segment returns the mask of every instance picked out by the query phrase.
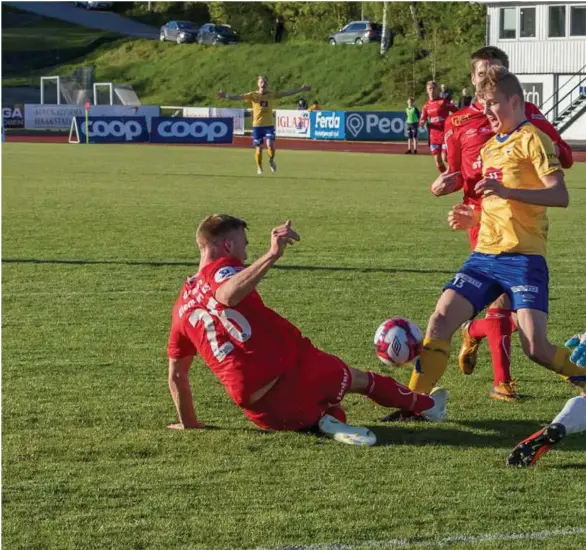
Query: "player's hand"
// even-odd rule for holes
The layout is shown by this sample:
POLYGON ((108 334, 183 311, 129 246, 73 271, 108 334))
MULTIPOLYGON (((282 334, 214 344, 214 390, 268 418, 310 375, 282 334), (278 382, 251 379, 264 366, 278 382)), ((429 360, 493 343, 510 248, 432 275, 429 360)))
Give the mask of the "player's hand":
POLYGON ((478 225, 480 221, 480 211, 475 210, 473 206, 464 204, 459 204, 454 206, 448 215, 448 223, 451 228, 455 230, 466 230, 478 225))
POLYGON ((226 97, 226 93, 222 91, 221 91, 217 93, 217 98, 220 99, 225 99, 226 97))
POLYGON ((278 257, 282 256, 287 245, 291 245, 296 241, 300 241, 300 236, 291 227, 292 221, 287 219, 286 223, 273 229, 271 233, 271 242, 270 253, 275 256, 278 257))
POLYGON ((440 196, 452 193, 462 188, 462 183, 461 172, 458 171, 450 173, 444 172, 438 176, 431 186, 431 192, 436 196, 440 196))
POLYGON ((477 183, 475 187, 475 192, 485 197, 494 195, 502 198, 506 199, 508 195, 508 190, 502 183, 495 179, 489 178, 484 178, 477 183))
POLYGON ((204 429, 205 425, 201 423, 196 421, 195 423, 187 425, 185 425, 182 423, 178 423, 170 424, 167 426, 169 429, 176 430, 199 429, 204 429))
POLYGON ((586 368, 586 332, 575 335, 566 342, 565 346, 571 349, 572 353, 569 359, 577 365, 577 366, 586 368))

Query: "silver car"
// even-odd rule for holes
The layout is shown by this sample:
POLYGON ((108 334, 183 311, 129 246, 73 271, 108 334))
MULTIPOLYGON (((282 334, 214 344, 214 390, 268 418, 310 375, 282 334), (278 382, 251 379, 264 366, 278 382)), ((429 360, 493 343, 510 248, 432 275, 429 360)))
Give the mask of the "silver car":
POLYGON ((359 45, 371 42, 380 42, 382 34, 382 24, 374 23, 367 21, 356 21, 348 24, 338 32, 330 35, 328 39, 331 45, 344 44, 354 44, 359 45))

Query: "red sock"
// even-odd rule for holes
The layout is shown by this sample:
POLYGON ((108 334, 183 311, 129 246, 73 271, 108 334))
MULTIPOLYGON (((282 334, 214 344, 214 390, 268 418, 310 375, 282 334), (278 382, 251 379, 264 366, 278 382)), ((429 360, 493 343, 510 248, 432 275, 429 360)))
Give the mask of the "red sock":
POLYGON ((431 397, 411 391, 408 387, 401 384, 390 378, 368 371, 369 381, 369 385, 365 394, 369 398, 376 403, 384 407, 393 408, 416 412, 421 412, 429 409, 434 406, 434 402, 431 397))
POLYGON ((339 405, 334 405, 326 410, 325 413, 335 418, 339 421, 345 423, 346 423, 346 414, 344 409, 339 405))
POLYGON ((487 316, 483 319, 473 321, 469 328, 470 335, 474 338, 480 339, 486 337, 489 345, 492 361, 494 380, 495 386, 502 382, 511 382, 510 365, 511 339, 511 333, 517 328, 511 317, 511 310, 496 308, 489 308, 487 311, 487 316))

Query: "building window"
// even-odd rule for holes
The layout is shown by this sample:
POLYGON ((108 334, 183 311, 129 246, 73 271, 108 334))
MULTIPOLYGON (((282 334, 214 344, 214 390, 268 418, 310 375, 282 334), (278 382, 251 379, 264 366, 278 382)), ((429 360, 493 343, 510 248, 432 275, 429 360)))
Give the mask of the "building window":
POLYGON ((572 6, 570 12, 570 36, 586 36, 586 6, 572 6))
POLYGON ((533 7, 529 8, 520 7, 520 38, 536 38, 536 8, 533 7))
POLYGON ((499 35, 501 39, 516 39, 516 8, 500 8, 500 31, 499 35))
POLYGON ((548 37, 566 37, 566 6, 549 6, 549 30, 548 37))

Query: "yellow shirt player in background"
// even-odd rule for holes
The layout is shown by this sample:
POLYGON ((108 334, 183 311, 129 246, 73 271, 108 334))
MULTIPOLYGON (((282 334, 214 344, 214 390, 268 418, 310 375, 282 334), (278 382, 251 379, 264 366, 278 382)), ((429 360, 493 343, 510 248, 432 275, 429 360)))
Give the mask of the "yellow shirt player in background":
POLYGON ((246 101, 252 103, 253 119, 253 145, 255 148, 255 158, 258 174, 263 174, 262 163, 262 144, 265 139, 269 157, 269 162, 272 172, 276 172, 277 168, 275 161, 275 141, 276 137, 273 119, 274 102, 278 99, 311 90, 311 86, 303 86, 302 88, 285 91, 273 92, 268 89, 268 78, 262 75, 258 77, 258 90, 244 94, 236 95, 229 95, 224 92, 220 92, 216 95, 219 99, 240 100, 246 101))
POLYGON ((445 371, 449 360, 451 338, 455 331, 503 293, 508 294, 524 351, 531 360, 561 375, 567 380, 583 388, 586 383, 586 370, 570 361, 570 350, 552 345, 547 338, 548 304, 548 269, 545 257, 548 224, 546 214, 546 207, 568 207, 569 198, 560 164, 551 140, 525 119, 523 92, 517 78, 502 66, 492 66, 478 86, 477 96, 483 105, 495 136, 482 148, 483 178, 475 187, 483 197, 479 220, 466 205, 459 205, 449 215, 450 225, 456 229, 465 229, 481 223, 477 247, 450 283, 446 285, 428 325, 423 350, 411 379, 410 389, 428 394, 445 371))

